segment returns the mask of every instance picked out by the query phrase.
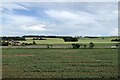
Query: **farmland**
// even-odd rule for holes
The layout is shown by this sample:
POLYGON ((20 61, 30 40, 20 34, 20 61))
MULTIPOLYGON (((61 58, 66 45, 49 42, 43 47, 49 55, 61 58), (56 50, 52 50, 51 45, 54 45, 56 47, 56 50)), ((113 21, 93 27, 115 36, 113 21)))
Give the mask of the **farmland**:
POLYGON ((2 68, 3 73, 3 75, 2 73, 3 78, 41 78, 82 78, 89 77, 87 78, 106 77, 104 78, 111 77, 117 77, 117 65, 118 61, 117 60, 118 50, 116 49, 3 49, 3 56, 2 54, 3 60, 3 70, 2 68))
MULTIPOLYGON (((103 39, 101 37, 99 38, 90 39, 88 38, 82 38, 78 39, 78 42, 64 42, 64 40, 60 38, 44 38, 48 40, 34 40, 37 44, 39 46, 45 46, 44 49, 46 46, 46 44, 52 44, 54 48, 65 48, 63 47, 68 48, 72 48, 69 46, 73 43, 76 43, 89 45, 90 42, 93 42, 95 44, 95 48, 100 48, 98 47, 104 48, 108 47, 111 48, 109 47, 114 46, 118 43, 117 42, 113 42, 110 40, 115 38, 113 37, 107 37, 103 39)), ((20 41, 21 43, 25 42, 26 43, 31 43, 34 41, 32 40, 28 40, 24 41, 20 41)))
MULTIPOLYGON (((111 40, 111 39, 115 39, 112 37, 107 37, 103 39, 101 38, 95 38, 91 39, 87 38, 81 38, 77 41, 79 42, 64 42, 62 38, 44 38, 46 39, 48 40, 35 40, 37 44, 65 44, 78 43, 87 43, 91 42, 98 43, 112 43, 111 40)), ((24 41, 20 41, 22 42, 26 42, 30 43, 34 40, 28 40, 24 41)))
MULTIPOLYGON (((79 39, 78 42, 64 42, 63 39, 59 38, 45 38, 48 40, 33 40, 37 43, 36 45, 22 46, 7 46, 7 48, 2 47, 2 77, 5 78, 87 78, 102 78, 117 77, 118 75, 118 49, 116 48, 111 48, 111 46, 114 46, 118 43, 116 42, 111 42, 112 37, 107 37, 103 39, 101 38, 96 38, 92 39, 84 38, 79 39), (88 46, 90 42, 93 42, 95 46, 94 47, 93 49, 86 48, 72 49, 72 48, 71 44, 74 43, 85 44, 88 46), (52 48, 47 48, 46 44, 50 44, 53 45, 52 48)), ((34 41, 32 40, 28 40, 24 41, 18 41, 21 43, 31 43, 34 41)))

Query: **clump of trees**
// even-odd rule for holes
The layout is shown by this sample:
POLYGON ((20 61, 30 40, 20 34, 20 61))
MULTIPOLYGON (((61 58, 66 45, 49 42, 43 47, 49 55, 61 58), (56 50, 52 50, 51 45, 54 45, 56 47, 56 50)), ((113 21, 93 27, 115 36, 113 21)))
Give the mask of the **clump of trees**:
POLYGON ((3 41, 1 42, 2 46, 8 46, 9 44, 9 42, 7 41, 3 41))
POLYGON ((38 44, 34 41, 32 42, 34 43, 24 43, 24 42, 20 45, 23 46, 34 45, 38 44))
POLYGON ((33 43, 34 45, 37 44, 34 40, 33 43))
MULTIPOLYGON (((80 47, 85 49, 86 47, 87 49, 87 45, 85 44, 73 43, 72 46, 73 49, 79 49, 80 47)), ((94 43, 93 42, 89 42, 91 43, 88 45, 88 48, 92 49, 94 47, 94 43)))
POLYGON ((119 39, 115 38, 117 39, 113 39, 110 41, 120 41, 120 39, 119 39))
POLYGON ((54 46, 51 44, 47 44, 47 48, 52 48, 54 46))
POLYGON ((90 36, 86 36, 83 38, 95 39, 93 38, 98 38, 100 37, 90 36))
POLYGON ((41 37, 40 38, 36 37, 38 38, 33 38, 33 40, 48 40, 41 37))
POLYGON ((118 43, 114 46, 116 46, 116 48, 120 48, 120 43, 118 43))
POLYGON ((23 41, 27 40, 23 37, 2 37, 2 40, 9 41, 13 40, 16 41, 23 41))
POLYGON ((74 42, 78 41, 78 38, 69 37, 65 37, 63 38, 64 42, 74 42))
POLYGON ((22 46, 33 45, 33 43, 24 43, 24 42, 20 45, 22 46))
POLYGON ((84 43, 83 48, 87 48, 87 45, 85 44, 84 43))
POLYGON ((72 44, 73 49, 78 49, 80 46, 80 44, 75 43, 77 44, 72 44))
POLYGON ((94 43, 92 41, 91 43, 90 41, 89 48, 93 48, 94 47, 94 43))

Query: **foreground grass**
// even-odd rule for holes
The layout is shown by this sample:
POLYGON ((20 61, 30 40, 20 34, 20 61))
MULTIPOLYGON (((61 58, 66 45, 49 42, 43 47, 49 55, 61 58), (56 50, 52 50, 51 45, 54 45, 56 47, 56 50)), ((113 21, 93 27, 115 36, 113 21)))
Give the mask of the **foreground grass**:
POLYGON ((3 75, 2 73, 3 78, 7 78, 5 77, 12 78, 82 78, 86 77, 90 78, 101 77, 116 77, 117 75, 117 60, 118 50, 116 49, 3 49, 3 75))

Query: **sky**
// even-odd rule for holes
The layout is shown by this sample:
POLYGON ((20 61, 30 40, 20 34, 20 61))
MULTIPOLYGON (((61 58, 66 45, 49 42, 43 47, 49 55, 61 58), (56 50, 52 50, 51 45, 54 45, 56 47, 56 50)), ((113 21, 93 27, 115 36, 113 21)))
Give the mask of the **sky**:
POLYGON ((49 35, 68 36, 114 36, 118 35, 118 3, 116 2, 7 2, 2 4, 2 10, 0 9, 2 12, 2 17, 0 20, 2 19, 2 35, 5 36, 13 36, 32 35, 49 35))

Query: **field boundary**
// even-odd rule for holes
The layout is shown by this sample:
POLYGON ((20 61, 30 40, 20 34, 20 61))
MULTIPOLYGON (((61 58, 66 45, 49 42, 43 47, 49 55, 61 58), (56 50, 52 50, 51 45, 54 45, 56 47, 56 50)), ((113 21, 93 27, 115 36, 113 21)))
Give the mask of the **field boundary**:
POLYGON ((119 78, 112 77, 108 78, 103 78, 105 77, 101 78, 2 78, 2 80, 119 80, 119 78))
MULTIPOLYGON (((7 48, 5 49, 13 48, 20 48, 23 49, 21 48, 25 49, 23 48, 27 49, 25 48, 31 49, 35 49, 33 48, 40 49, 38 48, 43 49, 49 49, 45 46, 2 46, 2 50, 3 49, 7 48)), ((106 47, 95 47, 93 48, 92 49, 120 49, 118 48, 106 47)), ((51 49, 74 49, 71 47, 51 47, 53 48, 48 48, 51 49)), ((78 48, 81 49, 89 49, 91 48, 78 48)))

